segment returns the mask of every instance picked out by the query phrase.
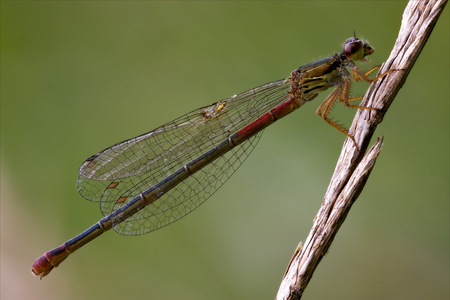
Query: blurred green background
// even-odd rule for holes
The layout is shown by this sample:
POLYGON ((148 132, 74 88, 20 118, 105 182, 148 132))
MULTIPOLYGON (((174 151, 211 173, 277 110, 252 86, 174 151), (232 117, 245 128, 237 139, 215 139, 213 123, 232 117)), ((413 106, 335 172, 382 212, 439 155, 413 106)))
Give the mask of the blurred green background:
MULTIPOLYGON (((406 1, 385 1, 169 2, 1 1, 1 299, 273 299, 290 258, 298 243, 306 239, 339 155, 344 136, 317 117, 315 111, 324 95, 268 129, 253 154, 225 186, 192 214, 172 225, 147 235, 130 237, 108 232, 76 253, 41 281, 30 274, 31 263, 40 255, 86 229, 101 217, 97 204, 83 200, 76 190, 77 168, 89 156, 119 141, 141 134, 192 110, 265 83, 287 77, 295 68, 339 51, 344 40, 356 32, 360 38, 369 40, 376 51, 366 69, 387 59, 397 35, 406 1)), ((409 77, 375 135, 385 137, 383 149, 370 179, 308 287, 303 299, 449 299, 449 15, 447 7, 409 77)), ((345 124, 350 124, 354 111, 336 108, 335 118, 345 124)), ((368 87, 362 82, 353 88, 353 95, 361 95, 368 87)))

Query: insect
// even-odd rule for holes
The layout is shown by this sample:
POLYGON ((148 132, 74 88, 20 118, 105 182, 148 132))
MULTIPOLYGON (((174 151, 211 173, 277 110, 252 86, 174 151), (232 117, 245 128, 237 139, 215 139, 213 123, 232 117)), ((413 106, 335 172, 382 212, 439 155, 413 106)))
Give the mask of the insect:
POLYGON ((342 102, 348 107, 364 109, 374 109, 349 103, 362 97, 350 98, 351 75, 348 67, 356 81, 362 80, 371 83, 387 75, 391 70, 372 79, 367 76, 379 66, 365 73, 356 66, 354 61, 363 61, 374 52, 373 48, 355 37, 346 40, 343 51, 332 56, 300 67, 292 72, 288 78, 269 83, 193 111, 147 133, 114 145, 88 158, 79 169, 78 189, 81 195, 90 200, 99 202, 104 217, 84 232, 38 258, 32 266, 32 273, 42 278, 47 275, 73 252, 111 228, 122 234, 129 235, 143 234, 163 227, 181 218, 192 211, 207 199, 230 177, 249 155, 259 140, 263 129, 315 98, 320 93, 334 86, 334 89, 317 110, 318 115, 354 141, 348 130, 328 117, 331 108, 336 101, 342 102))

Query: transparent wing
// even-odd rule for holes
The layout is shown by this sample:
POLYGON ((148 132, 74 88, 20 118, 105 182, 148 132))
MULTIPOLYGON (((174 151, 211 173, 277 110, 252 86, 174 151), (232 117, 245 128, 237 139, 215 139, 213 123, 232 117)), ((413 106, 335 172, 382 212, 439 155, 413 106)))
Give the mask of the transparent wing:
MULTIPOLYGON (((112 146, 87 159, 81 166, 79 170, 78 190, 84 198, 94 201, 100 201, 101 210, 104 215, 108 215, 125 204, 145 190, 153 186, 189 162, 207 152, 236 132, 257 119, 262 115, 288 99, 289 84, 284 84, 284 79, 253 89, 191 112, 172 121, 148 133, 112 146)), ((196 208, 217 190, 234 172, 243 162, 254 148, 260 137, 259 133, 211 163, 179 184, 156 201, 114 227, 119 233, 131 235, 145 233, 159 228, 177 220, 196 208)))

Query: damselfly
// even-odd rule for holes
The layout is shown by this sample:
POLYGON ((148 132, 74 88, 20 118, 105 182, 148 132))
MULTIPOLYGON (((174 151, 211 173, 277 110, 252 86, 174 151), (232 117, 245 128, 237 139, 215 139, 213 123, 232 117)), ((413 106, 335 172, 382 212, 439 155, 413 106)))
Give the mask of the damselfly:
POLYGON ((345 40, 343 51, 330 57, 305 65, 293 71, 287 79, 266 84, 191 112, 147 133, 134 138, 114 145, 88 158, 79 168, 78 190, 83 197, 93 201, 99 201, 104 218, 79 235, 48 252, 36 260, 32 267, 31 271, 42 278, 76 250, 111 228, 122 234, 129 235, 143 234, 160 228, 181 218, 196 208, 207 199, 229 178, 244 161, 258 142, 263 129, 313 99, 321 92, 331 87, 336 87, 318 108, 317 113, 328 123, 354 140, 348 130, 328 117, 330 109, 337 100, 349 107, 367 109, 371 108, 349 104, 362 97, 349 98, 351 75, 346 67, 350 68, 356 81, 363 79, 370 84, 394 70, 386 72, 371 80, 368 76, 376 67, 365 73, 356 66, 354 61, 365 61, 367 56, 374 52, 373 48, 355 37, 345 40))

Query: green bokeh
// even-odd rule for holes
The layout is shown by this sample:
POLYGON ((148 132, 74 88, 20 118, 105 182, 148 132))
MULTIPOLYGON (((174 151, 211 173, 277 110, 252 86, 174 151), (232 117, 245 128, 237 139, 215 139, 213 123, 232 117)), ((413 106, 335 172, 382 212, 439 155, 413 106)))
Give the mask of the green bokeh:
MULTIPOLYGON (((305 240, 334 168, 344 136, 320 120, 314 112, 325 95, 268 129, 251 157, 223 188, 195 212, 175 224, 148 235, 129 237, 109 232, 75 254, 41 282, 28 272, 35 258, 92 225, 101 217, 97 204, 84 201, 76 191, 77 168, 86 158, 112 144, 150 130, 186 112, 265 83, 287 77, 294 68, 339 51, 343 41, 356 31, 358 36, 371 42, 376 51, 367 67, 383 62, 387 58, 397 35, 406 1, 385 1, 169 2, 1 1, 1 299, 273 299, 287 264, 298 242, 305 240)), ((449 14, 446 8, 410 75, 375 135, 385 136, 384 147, 369 182, 308 287, 304 299, 449 299, 449 14)), ((336 108, 334 113, 339 121, 349 124, 354 112, 336 108)), ((361 83, 354 87, 353 94, 363 94, 368 85, 361 83)))

